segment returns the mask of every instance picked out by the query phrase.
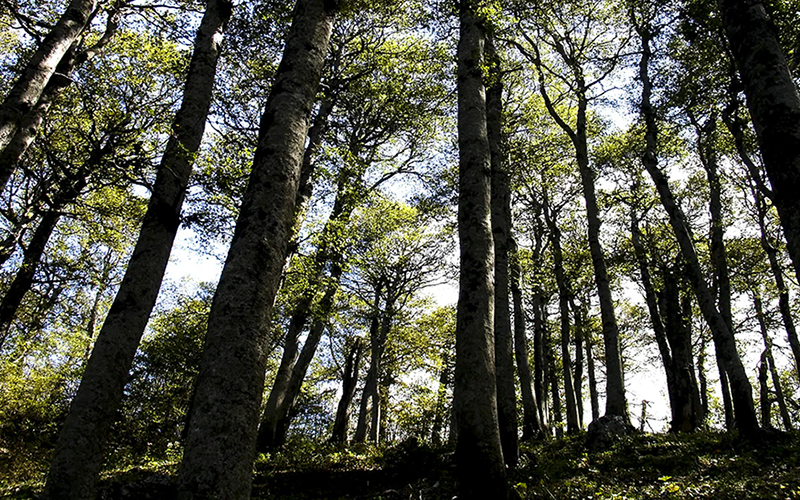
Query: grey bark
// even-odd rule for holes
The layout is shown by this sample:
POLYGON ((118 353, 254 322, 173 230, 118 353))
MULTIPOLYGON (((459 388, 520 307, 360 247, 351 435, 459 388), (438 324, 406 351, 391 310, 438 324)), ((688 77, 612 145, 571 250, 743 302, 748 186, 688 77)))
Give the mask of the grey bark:
MULTIPOLYGON (((620 347, 618 324, 615 315, 609 277, 600 238, 601 219, 595 188, 595 180, 596 174, 590 164, 587 139, 587 85, 579 68, 572 62, 573 70, 575 74, 574 90, 577 101, 576 124, 574 129, 562 118, 548 95, 545 84, 543 70, 536 48, 540 91, 549 114, 571 139, 574 147, 586 208, 589 244, 600 307, 606 362, 606 416, 619 415, 629 422, 620 347)), ((561 56, 569 64, 571 59, 565 54, 561 56)))
POLYGON ((303 154, 313 104, 327 50, 336 3, 319 0, 299 0, 295 8, 283 55, 261 120, 258 144, 247 189, 245 193, 228 255, 213 302, 194 403, 191 410, 184 457, 179 474, 179 498, 249 498, 256 436, 268 347, 269 321, 291 233, 303 154))
POLYGON ((718 5, 734 59, 738 67, 766 170, 772 186, 774 204, 780 216, 787 242, 787 249, 794 265, 796 275, 800 280, 800 199, 797 195, 800 190, 800 96, 779 43, 776 29, 768 15, 764 3, 759 0, 717 0, 718 5))
MULTIPOLYGON (((354 438, 354 442, 361 443, 366 441, 367 433, 367 422, 369 406, 369 402, 373 397, 377 389, 377 372, 373 372, 373 366, 377 366, 375 362, 371 361, 361 398, 358 419, 354 438)), ((383 287, 383 282, 381 281, 374 286, 375 294, 370 329, 371 357, 375 357, 373 353, 377 353, 377 340, 380 329, 380 320, 381 316, 380 305, 382 299, 383 287)))
POLYGON ((121 15, 120 9, 115 5, 109 10, 105 31, 98 41, 88 48, 79 51, 74 43, 57 64, 54 74, 48 81, 36 103, 30 109, 19 121, 18 126, 9 142, 5 148, 0 149, 0 186, 5 186, 14 169, 37 135, 46 115, 50 108, 72 81, 71 76, 74 70, 99 54, 111 41, 119 26, 121 15))
POLYGON ((582 312, 577 306, 574 300, 574 296, 570 296, 570 305, 574 315, 575 337, 574 391, 578 417, 578 424, 579 428, 583 428, 584 416, 583 391, 583 371, 584 363, 583 346, 584 324, 582 312))
MULTIPOLYGON (((69 4, 57 23, 36 50, 21 75, 12 87, 0 107, 0 151, 4 150, 11 141, 25 116, 35 107, 42 93, 56 70, 57 65, 84 30, 94 12, 97 5, 97 0, 72 0, 69 4)), ((6 164, 0 164, 0 187, 4 186, 13 171, 13 166, 6 164)))
POLYGON ((687 266, 687 272, 703 315, 713 335, 717 356, 730 379, 733 403, 739 428, 744 434, 752 434, 759 428, 753 404, 751 385, 737 351, 733 335, 716 306, 714 297, 705 280, 693 242, 689 227, 681 210, 676 203, 666 177, 659 168, 655 154, 657 141, 657 128, 655 111, 650 100, 652 85, 648 71, 650 53, 649 40, 640 29, 642 41, 642 56, 640 60, 639 75, 643 85, 641 107, 646 127, 645 137, 646 143, 646 150, 641 162, 653 180, 669 219, 687 266))
POLYGON ((460 250, 460 277, 457 313, 454 406, 458 429, 456 456, 459 497, 465 499, 507 498, 507 483, 498 423, 494 350, 494 289, 493 278, 494 258, 491 222, 491 162, 487 128, 485 89, 482 79, 486 30, 473 11, 474 4, 463 1, 460 5, 460 32, 457 52, 458 68, 459 204, 458 215, 460 250))
POLYGON ((519 457, 517 405, 515 385, 513 336, 511 326, 509 291, 509 269, 508 264, 511 217, 509 181, 503 160, 502 143, 502 95, 503 87, 501 71, 491 36, 487 36, 486 57, 490 65, 490 81, 486 93, 487 115, 487 134, 491 155, 491 220, 495 259, 494 269, 495 291, 494 318, 498 417, 501 441, 505 463, 509 467, 515 467, 519 457))
POLYGON ((525 312, 523 308, 521 285, 521 272, 516 251, 517 247, 514 239, 510 237, 510 264, 509 268, 511 293, 514 310, 514 338, 516 365, 520 383, 523 409, 522 430, 522 441, 526 440, 543 437, 544 432, 540 418, 539 403, 533 389, 533 379, 531 371, 526 328, 525 312))
POLYGON ((350 347, 342 374, 342 396, 338 404, 330 441, 334 443, 345 443, 347 439, 347 431, 349 419, 349 409, 356 390, 357 378, 361 357, 363 350, 363 345, 359 339, 355 339, 354 345, 350 347))
POLYGON ((210 104, 222 31, 233 10, 228 0, 211 0, 198 30, 182 103, 173 123, 172 133, 164 153, 138 239, 122 282, 89 358, 81 383, 59 437, 45 490, 46 498, 91 498, 102 458, 102 450, 114 415, 119 405, 133 358, 155 302, 179 224, 181 207, 195 155, 201 141, 210 104))
POLYGON ((566 434, 574 434, 580 430, 574 389, 573 372, 570 349, 571 329, 569 302, 571 294, 566 279, 563 261, 563 254, 561 244, 561 232, 554 214, 551 213, 547 200, 545 198, 544 207, 544 214, 549 230, 549 236, 553 258, 554 272, 559 295, 560 333, 560 348, 562 364, 562 375, 564 382, 564 397, 567 425, 566 434))

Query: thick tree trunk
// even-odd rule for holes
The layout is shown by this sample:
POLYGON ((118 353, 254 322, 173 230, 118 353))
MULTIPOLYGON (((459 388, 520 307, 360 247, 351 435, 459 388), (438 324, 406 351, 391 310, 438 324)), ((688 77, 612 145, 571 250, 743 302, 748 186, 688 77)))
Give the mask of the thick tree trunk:
POLYGON ((183 103, 175 118, 170 139, 164 153, 138 239, 122 282, 97 339, 79 388, 59 437, 45 492, 47 498, 91 498, 102 458, 102 449, 121 398, 133 358, 155 302, 180 221, 180 213, 195 154, 200 145, 210 104, 222 31, 232 12, 232 4, 226 0, 211 0, 198 30, 191 63, 185 86, 183 103))
POLYGON ((683 258, 686 262, 688 275, 696 295, 702 313, 712 332, 718 357, 731 381, 732 395, 739 429, 746 434, 754 434, 758 427, 752 396, 752 388, 737 351, 733 335, 716 306, 713 295, 706 282, 697 255, 689 229, 682 212, 676 203, 666 178, 658 167, 655 154, 657 141, 657 130, 655 112, 650 101, 652 86, 648 72, 650 49, 647 37, 642 37, 643 54, 640 63, 640 77, 643 87, 641 106, 646 125, 645 137, 647 145, 646 152, 642 159, 643 165, 653 179, 663 206, 668 214, 670 222, 679 244, 683 258))
POLYGON ((495 259, 494 269, 495 291, 494 316, 498 416, 503 456, 507 467, 515 467, 519 456, 517 427, 518 428, 514 365, 514 347, 510 313, 508 260, 509 256, 509 241, 511 229, 511 212, 508 174, 503 163, 502 140, 502 76, 492 40, 490 35, 486 44, 486 57, 490 64, 491 82, 486 93, 487 117, 487 134, 491 155, 491 220, 495 259))
POLYGON ((470 2, 462 2, 460 6, 460 34, 457 54, 458 66, 459 198, 460 281, 457 314, 454 406, 458 431, 456 454, 459 497, 465 499, 507 499, 507 483, 498 423, 494 350, 494 291, 493 280, 494 258, 491 222, 491 160, 487 132, 486 103, 482 72, 484 61, 485 28, 479 21, 470 2))
MULTIPOLYGON (((72 0, 57 23, 39 46, 27 64, 22 74, 10 90, 0 107, 0 151, 4 150, 11 141, 18 129, 21 122, 36 105, 41 95, 62 59, 85 29, 97 6, 97 0, 72 0)), ((13 171, 13 165, 0 164, 0 189, 4 186, 13 171)))
POLYGON ((800 199, 797 195, 800 190, 800 96, 777 38, 776 30, 768 15, 764 4, 758 0, 718 0, 718 5, 734 59, 739 69, 749 109, 758 138, 765 167, 772 186, 774 204, 780 216, 787 242, 787 249, 794 265, 796 275, 800 280, 800 199))
POLYGON ((249 497, 258 423, 268 350, 269 322, 292 230, 301 167, 312 107, 321 76, 337 2, 321 0, 298 0, 280 64, 261 121, 258 144, 247 189, 245 193, 228 255, 213 301, 194 403, 190 413, 185 451, 179 474, 179 499, 220 498, 232 499, 249 497))
POLYGON ((520 383, 523 409, 522 440, 526 440, 538 438, 544 435, 539 412, 539 401, 534 394, 533 385, 533 380, 528 352, 528 342, 526 334, 526 326, 520 281, 522 276, 518 259, 516 242, 510 237, 510 282, 512 298, 514 309, 514 338, 516 362, 520 383))

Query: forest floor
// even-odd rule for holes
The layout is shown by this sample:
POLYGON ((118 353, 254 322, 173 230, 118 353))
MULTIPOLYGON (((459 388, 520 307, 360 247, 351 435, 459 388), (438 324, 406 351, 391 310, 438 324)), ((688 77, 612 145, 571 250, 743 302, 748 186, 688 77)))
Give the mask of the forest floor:
MULTIPOLYGON (((515 498, 523 499, 800 499, 800 433, 771 433, 756 441, 746 441, 725 433, 705 432, 691 435, 639 434, 624 438, 606 452, 592 453, 586 452, 584 435, 523 444, 519 466, 509 475, 515 498)), ((421 445, 412 440, 390 447, 355 446, 344 447, 294 440, 287 445, 286 451, 261 456, 257 462, 252 497, 258 499, 310 500, 333 499, 361 500, 378 499, 450 500, 456 495, 452 452, 421 445)), ((174 499, 177 460, 166 460, 119 468, 105 473, 100 484, 100 498, 112 500, 174 499)), ((13 478, 0 469, 0 498, 31 499, 41 490, 43 473, 36 478, 13 478)))

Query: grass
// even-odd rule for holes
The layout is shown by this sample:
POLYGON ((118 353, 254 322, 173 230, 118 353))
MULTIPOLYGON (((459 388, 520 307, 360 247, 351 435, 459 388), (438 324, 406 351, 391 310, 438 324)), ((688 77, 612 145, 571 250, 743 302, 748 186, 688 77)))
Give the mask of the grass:
MULTIPOLYGON (((639 434, 624 438, 608 451, 600 453, 586 453, 583 435, 542 442, 522 443, 519 466, 508 475, 516 498, 524 499, 800 499, 800 433, 766 434, 757 441, 744 441, 728 433, 705 432, 685 435, 639 434)), ((389 499, 450 500, 456 495, 455 472, 451 453, 411 440, 392 446, 337 446, 294 439, 280 452, 262 455, 256 460, 252 498, 295 500, 318 499, 341 500, 382 500, 389 499)), ((150 461, 106 471, 100 481, 101 499, 139 499, 174 498, 178 455, 166 460, 150 461)), ((39 472, 31 478, 12 478, 0 473, 0 498, 33 499, 42 486, 43 473, 39 472)))

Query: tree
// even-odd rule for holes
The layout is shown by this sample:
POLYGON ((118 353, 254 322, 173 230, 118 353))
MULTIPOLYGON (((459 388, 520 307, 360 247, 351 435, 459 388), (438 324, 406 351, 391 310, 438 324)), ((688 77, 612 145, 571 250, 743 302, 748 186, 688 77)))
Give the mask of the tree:
POLYGON ((787 248, 793 262, 796 276, 800 279, 800 200, 796 195, 800 187, 800 96, 775 32, 774 24, 762 2, 740 2, 733 0, 718 0, 718 6, 729 42, 733 58, 738 66, 752 120, 757 134, 765 168, 772 186, 774 203, 780 216, 787 242, 787 248))
POLYGON ((595 185, 597 175, 589 161, 587 109, 590 101, 603 94, 592 95, 598 85, 615 69, 626 42, 626 34, 616 32, 619 28, 611 24, 615 14, 612 10, 599 2, 577 3, 565 2, 554 15, 542 12, 537 26, 538 36, 535 40, 525 32, 521 33, 529 46, 516 45, 522 53, 536 68, 540 92, 550 115, 569 137, 573 143, 586 206, 589 242, 603 321, 607 376, 606 414, 622 416, 627 422, 628 418, 617 322, 615 316, 608 272, 600 240, 601 220, 595 185), (555 103, 565 98, 566 94, 575 101, 574 126, 570 122, 573 118, 559 112, 555 103), (566 89, 556 97, 550 96, 556 86, 548 83, 548 78, 561 82, 566 89), (555 58, 549 61, 543 47, 553 52, 555 58))
POLYGON ((102 450, 138 345, 154 306, 180 221, 180 212, 194 157, 200 145, 210 104, 222 31, 232 12, 232 4, 224 0, 217 0, 209 3, 197 34, 194 51, 184 90, 184 99, 173 123, 172 134, 165 150, 135 248, 114 302, 99 334, 66 421, 61 431, 45 489, 46 498, 89 498, 93 495, 95 482, 102 462, 102 450))
POLYGON ((314 99, 320 80, 337 3, 318 0, 299 0, 295 7, 292 25, 287 35, 283 58, 277 72, 261 122, 258 143, 247 189, 244 195, 227 259, 213 300, 195 399, 191 410, 185 451, 179 474, 179 499, 215 497, 249 498, 257 428, 266 361, 269 321, 281 274, 294 221, 294 205, 297 194, 304 146, 314 99))
POLYGON ((456 461, 460 495, 466 499, 507 498, 507 485, 498 424, 494 357, 493 322, 494 289, 492 279, 494 260, 491 221, 490 185, 491 157, 487 134, 486 97, 481 69, 485 61, 486 26, 475 3, 462 2, 459 10, 460 28, 458 51, 459 209, 460 277, 457 313, 454 406, 457 429, 456 461))

